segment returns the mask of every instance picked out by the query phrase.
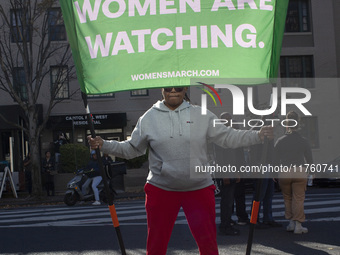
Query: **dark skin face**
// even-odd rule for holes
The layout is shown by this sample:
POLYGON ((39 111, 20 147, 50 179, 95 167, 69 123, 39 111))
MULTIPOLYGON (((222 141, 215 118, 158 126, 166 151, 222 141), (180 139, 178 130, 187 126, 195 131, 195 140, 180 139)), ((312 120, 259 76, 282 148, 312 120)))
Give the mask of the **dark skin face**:
POLYGON ((171 92, 167 92, 163 89, 162 88, 162 93, 164 100, 165 105, 169 108, 169 109, 174 110, 182 104, 185 94, 187 91, 187 87, 184 87, 182 91, 180 92, 176 92, 174 88, 172 88, 171 92))

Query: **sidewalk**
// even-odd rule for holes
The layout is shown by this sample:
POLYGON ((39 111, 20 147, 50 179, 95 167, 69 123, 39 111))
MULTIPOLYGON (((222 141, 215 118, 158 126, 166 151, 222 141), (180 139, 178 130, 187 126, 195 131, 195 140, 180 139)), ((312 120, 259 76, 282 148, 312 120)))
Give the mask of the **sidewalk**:
MULTIPOLYGON (((45 194, 40 198, 35 198, 29 197, 29 194, 27 192, 17 191, 18 198, 15 198, 12 191, 4 191, 0 200, 0 209, 3 208, 22 207, 29 206, 52 205, 60 204, 65 205, 63 201, 66 189, 66 184, 64 189, 56 189, 56 196, 46 196, 45 194)), ((117 194, 114 201, 124 200, 137 199, 139 198, 144 199, 145 195, 143 189, 146 179, 147 169, 128 169, 126 175, 124 175, 124 190, 120 189, 116 189, 117 194)))
MULTIPOLYGON (((0 208, 8 208, 17 207, 34 206, 47 205, 64 204, 63 201, 66 189, 66 185, 67 181, 61 185, 56 185, 56 196, 46 196, 44 192, 44 197, 38 198, 31 198, 27 192, 17 191, 18 198, 15 198, 12 191, 4 191, 0 200, 0 208)), ((142 168, 136 169, 127 169, 127 173, 123 177, 124 187, 117 187, 115 201, 123 200, 138 199, 144 199, 145 195, 143 190, 148 172, 148 166, 146 163, 142 168)))
MULTIPOLYGON (((14 197, 12 192, 4 192, 0 200, 0 209, 8 208, 21 207, 37 206, 46 205, 58 205, 58 204, 66 206, 63 201, 64 197, 64 193, 58 193, 54 196, 44 196, 40 198, 33 198, 29 196, 27 192, 17 192, 18 198, 14 197)), ((114 201, 128 200, 137 199, 144 199, 145 195, 144 192, 122 192, 117 194, 114 201)))

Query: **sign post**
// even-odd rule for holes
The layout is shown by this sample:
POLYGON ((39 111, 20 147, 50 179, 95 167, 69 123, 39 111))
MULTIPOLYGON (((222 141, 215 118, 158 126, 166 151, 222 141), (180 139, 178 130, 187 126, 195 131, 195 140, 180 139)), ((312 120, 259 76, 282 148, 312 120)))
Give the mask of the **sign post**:
MULTIPOLYGON (((115 229, 116 231, 117 237, 122 255, 126 255, 126 252, 125 247, 120 229, 119 223, 114 203, 113 202, 113 196, 110 191, 109 186, 107 181, 107 177, 104 169, 103 162, 100 152, 99 148, 97 148, 96 151, 97 158, 100 172, 101 175, 103 180, 105 194, 107 198, 112 221, 115 229)), ((93 117, 90 111, 90 110, 89 106, 87 102, 87 98, 86 94, 82 93, 82 96, 87 115, 89 122, 89 126, 92 138, 96 137, 95 129, 94 128, 93 117)))
POLYGON ((13 194, 15 198, 18 198, 16 191, 15 185, 14 183, 10 169, 9 169, 7 165, 4 169, 4 172, 2 176, 2 179, 0 179, 0 199, 2 196, 3 191, 7 180, 9 180, 13 194))

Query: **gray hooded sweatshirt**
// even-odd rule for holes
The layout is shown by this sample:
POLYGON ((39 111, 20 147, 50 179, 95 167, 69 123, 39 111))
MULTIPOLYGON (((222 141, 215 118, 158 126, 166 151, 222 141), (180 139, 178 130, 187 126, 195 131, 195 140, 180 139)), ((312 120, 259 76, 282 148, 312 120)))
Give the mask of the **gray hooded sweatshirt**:
POLYGON ((140 117, 130 139, 122 142, 105 140, 101 151, 120 157, 128 159, 143 155, 149 148, 149 173, 146 182, 165 190, 176 191, 188 191, 201 189, 213 184, 210 173, 206 172, 197 174, 197 167, 202 167, 207 166, 209 161, 208 144, 213 143, 225 148, 235 148, 253 145, 261 142, 257 131, 236 130, 224 125, 213 125, 213 120, 218 118, 214 114, 208 111, 206 115, 201 115, 201 107, 192 105, 185 101, 175 110, 170 110, 164 103, 164 101, 157 101, 144 115, 140 117))

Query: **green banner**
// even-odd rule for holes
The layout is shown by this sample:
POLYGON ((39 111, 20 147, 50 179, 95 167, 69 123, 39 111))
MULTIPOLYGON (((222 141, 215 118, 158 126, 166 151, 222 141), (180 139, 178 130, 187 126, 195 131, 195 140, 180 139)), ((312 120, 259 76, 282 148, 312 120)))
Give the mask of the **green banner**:
POLYGON ((69 40, 76 66, 78 79, 82 91, 87 94, 96 94, 158 87, 191 85, 190 78, 218 78, 243 79, 242 84, 265 83, 271 78, 276 78, 277 74, 288 2, 289 0, 107 0, 60 0, 61 6, 69 40))

